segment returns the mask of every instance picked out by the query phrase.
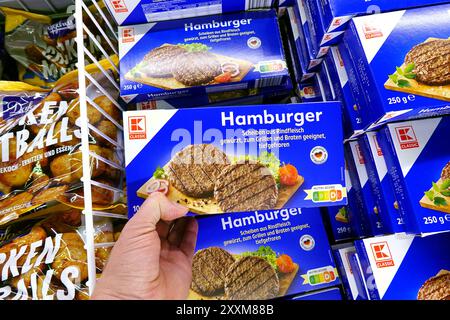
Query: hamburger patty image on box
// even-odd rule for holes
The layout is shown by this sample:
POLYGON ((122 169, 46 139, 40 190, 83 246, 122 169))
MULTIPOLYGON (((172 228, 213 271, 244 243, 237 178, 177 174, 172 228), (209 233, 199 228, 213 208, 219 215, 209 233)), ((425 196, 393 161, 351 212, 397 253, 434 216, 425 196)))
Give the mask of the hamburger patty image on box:
POLYGON ((442 274, 432 277, 425 282, 419 290, 417 300, 450 300, 450 272, 445 270, 442 274))
POLYGON ((264 259, 257 257, 248 256, 240 259, 231 266, 226 275, 225 286, 225 295, 228 300, 262 300, 274 298, 278 295, 279 289, 279 280, 276 272, 270 264, 264 259))
POLYGON ((413 73, 415 73, 415 79, 419 82, 434 86, 446 85, 450 84, 450 40, 447 39, 443 40, 432 40, 418 45, 411 49, 406 56, 405 61, 406 64, 414 64, 413 73))
POLYGON ((200 216, 196 219, 198 223, 198 236, 192 266, 192 281, 187 300, 253 300, 270 299, 318 290, 338 285, 340 281, 336 270, 328 240, 318 208, 306 209, 292 208, 290 209, 253 211, 209 216, 200 216))
POLYGON ((150 76, 163 78, 166 77, 173 77, 173 68, 175 59, 182 54, 187 53, 185 49, 179 46, 173 45, 166 45, 154 49, 147 54, 144 59, 147 63, 145 67, 141 70, 150 76))
POLYGON ((214 195, 218 202, 223 212, 234 211, 265 210, 273 208, 276 204, 278 197, 278 189, 275 179, 268 168, 259 163, 250 163, 246 162, 231 165, 225 168, 219 176, 215 184, 214 195))
POLYGON ((146 198, 154 192, 163 192, 172 201, 187 207, 191 214, 205 215, 247 211, 305 207, 342 206, 347 204, 347 193, 345 188, 342 134, 341 122, 335 122, 341 115, 340 102, 329 103, 260 105, 242 107, 189 108, 185 109, 127 111, 124 115, 128 206, 130 218, 146 198))
POLYGON ((235 261, 234 257, 230 253, 223 249, 218 247, 211 247, 198 251, 194 256, 192 266, 192 281, 191 288, 196 292, 208 296, 223 293, 224 289, 226 274, 230 267, 235 261))
POLYGON ((214 190, 214 186, 223 168, 230 164, 228 157, 219 149, 211 145, 205 144, 199 145, 191 145, 178 152, 168 165, 168 171, 167 173, 169 181, 178 189, 187 195, 194 197, 212 196, 214 190))
POLYGON ((216 56, 208 52, 189 52, 178 56, 177 57, 174 62, 173 74, 175 79, 188 86, 195 86, 209 83, 217 76, 222 73, 221 65, 216 56))

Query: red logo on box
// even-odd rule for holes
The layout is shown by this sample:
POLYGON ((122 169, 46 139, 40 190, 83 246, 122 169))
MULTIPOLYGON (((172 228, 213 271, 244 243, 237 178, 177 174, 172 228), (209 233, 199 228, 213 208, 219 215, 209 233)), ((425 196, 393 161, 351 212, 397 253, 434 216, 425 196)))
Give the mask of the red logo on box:
POLYGON ((338 18, 334 20, 333 25, 334 26, 340 26, 342 22, 342 19, 338 18))
POLYGON ((394 266, 394 262, 387 242, 377 242, 379 243, 375 243, 371 244, 371 247, 372 251, 376 264, 378 268, 390 267, 394 266))
POLYGON ((130 116, 128 120, 129 130, 129 139, 132 140, 142 139, 146 139, 146 120, 144 116, 130 116))
POLYGON ((365 164, 365 160, 360 148, 359 144, 356 144, 355 146, 358 157, 358 160, 361 165, 365 164))
POLYGON ((126 43, 133 42, 135 41, 134 32, 134 28, 123 28, 122 31, 122 43, 126 43))
POLYGON ((373 137, 375 147, 376 147, 377 154, 379 157, 383 156, 383 153, 380 147, 378 142, 377 137, 375 134, 373 137))
POLYGON ((419 146, 415 133, 412 127, 413 126, 402 126, 404 127, 399 127, 395 128, 397 137, 400 144, 400 147, 402 150, 414 148, 418 148, 419 146))
POLYGON ((379 28, 377 27, 372 26, 366 23, 366 24, 363 25, 363 32, 364 34, 366 39, 370 39, 380 37, 384 36, 383 35, 383 34, 379 28))
POLYGON ((127 6, 126 5, 124 1, 125 0, 110 0, 111 4, 113 8, 116 13, 121 13, 128 12, 127 6))

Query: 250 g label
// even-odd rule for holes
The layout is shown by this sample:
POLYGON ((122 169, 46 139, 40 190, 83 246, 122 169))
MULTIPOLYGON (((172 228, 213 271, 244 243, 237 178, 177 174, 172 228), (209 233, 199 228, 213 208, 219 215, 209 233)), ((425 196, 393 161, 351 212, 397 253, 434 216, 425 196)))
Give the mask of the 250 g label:
POLYGON ((450 215, 447 215, 443 216, 439 216, 441 217, 433 216, 423 217, 423 220, 425 225, 434 224, 443 224, 447 222, 450 222, 450 215))

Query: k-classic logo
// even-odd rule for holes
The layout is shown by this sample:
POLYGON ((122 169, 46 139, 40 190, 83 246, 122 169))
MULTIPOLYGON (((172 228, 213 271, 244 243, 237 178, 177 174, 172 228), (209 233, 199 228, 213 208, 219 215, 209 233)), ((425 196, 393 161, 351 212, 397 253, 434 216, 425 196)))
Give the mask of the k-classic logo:
POLYGON ((372 243, 371 246, 372 251, 375 261, 377 267, 379 268, 390 267, 394 266, 394 262, 387 242, 379 242, 377 243, 372 243))
POLYGON ((146 139, 146 120, 144 116, 132 116, 128 118, 129 132, 129 139, 131 140, 146 139))
POLYGON ((397 137, 400 145, 400 147, 402 150, 414 148, 418 148, 419 146, 415 133, 412 126, 404 126, 400 127, 395 127, 397 137))
POLYGON ((123 28, 122 31, 122 43, 126 43, 133 42, 135 41, 134 32, 134 28, 123 28))
POLYGON ((113 8, 116 13, 123 13, 128 12, 128 10, 124 0, 110 0, 111 4, 113 8))
POLYGON ((383 33, 382 32, 378 27, 370 25, 369 23, 365 23, 363 26, 363 32, 365 36, 366 39, 370 39, 374 38, 383 37, 383 33))

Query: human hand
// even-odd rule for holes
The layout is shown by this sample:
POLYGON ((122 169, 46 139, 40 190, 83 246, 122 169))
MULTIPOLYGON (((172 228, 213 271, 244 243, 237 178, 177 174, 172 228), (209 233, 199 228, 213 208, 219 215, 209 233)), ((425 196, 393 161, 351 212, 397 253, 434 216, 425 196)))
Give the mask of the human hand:
POLYGON ((162 193, 156 193, 149 196, 138 211, 125 226, 111 253, 110 257, 101 278, 97 280, 96 286, 91 299, 103 300, 122 299, 187 299, 192 276, 192 260, 196 243, 198 227, 195 218, 184 217, 188 210, 184 207, 169 201, 162 193))

